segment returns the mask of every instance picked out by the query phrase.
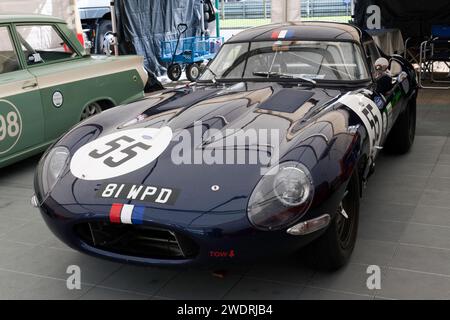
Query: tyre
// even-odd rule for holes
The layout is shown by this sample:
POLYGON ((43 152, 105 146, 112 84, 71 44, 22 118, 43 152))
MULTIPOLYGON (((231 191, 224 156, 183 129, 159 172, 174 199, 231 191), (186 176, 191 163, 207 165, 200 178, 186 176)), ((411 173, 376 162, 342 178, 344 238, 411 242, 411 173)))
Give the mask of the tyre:
POLYGON ((91 103, 84 108, 81 115, 80 121, 82 121, 90 117, 100 113, 102 112, 102 108, 99 103, 95 102, 91 103))
MULTIPOLYGON (((98 54, 104 54, 103 45, 104 38, 105 36, 108 32, 112 32, 112 24, 111 20, 100 20, 98 24, 98 31, 96 35, 95 44, 95 53, 98 54)), ((111 48, 112 51, 115 48, 111 48)))
POLYGON ((356 169, 349 182, 345 193, 337 212, 331 221, 327 229, 323 235, 312 243, 306 248, 309 264, 315 268, 320 270, 331 271, 336 270, 345 265, 348 261, 353 251, 355 245, 359 220, 360 186, 358 174, 356 169))
POLYGON ((193 82, 195 82, 198 78, 200 74, 200 70, 199 66, 195 63, 188 65, 188 67, 186 69, 186 75, 187 79, 193 82))
POLYGON ((174 63, 176 64, 172 64, 168 67, 167 74, 170 80, 174 81, 178 81, 180 78, 182 73, 182 69, 180 65, 181 64, 174 63))
POLYGON ((387 152, 394 154, 404 154, 408 152, 414 143, 416 126, 416 105, 415 101, 411 101, 407 107, 399 116, 386 141, 384 148, 387 152))

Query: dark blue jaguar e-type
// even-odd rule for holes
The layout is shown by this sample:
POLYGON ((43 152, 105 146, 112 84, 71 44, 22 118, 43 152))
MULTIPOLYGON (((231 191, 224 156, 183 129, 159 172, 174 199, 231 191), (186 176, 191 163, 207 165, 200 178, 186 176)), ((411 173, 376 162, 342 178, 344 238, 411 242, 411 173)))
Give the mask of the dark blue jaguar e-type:
POLYGON ((306 246, 305 257, 320 268, 337 269, 348 261, 355 244, 358 224, 359 202, 365 184, 374 169, 377 155, 381 149, 397 153, 406 153, 413 143, 415 134, 417 86, 413 67, 400 56, 385 56, 366 32, 347 24, 310 22, 268 25, 243 31, 226 42, 214 60, 210 62, 197 83, 160 92, 132 104, 104 112, 77 125, 49 149, 41 160, 36 174, 34 204, 38 206, 49 228, 66 244, 85 253, 124 262, 169 266, 205 265, 218 268, 225 264, 289 253, 306 246))

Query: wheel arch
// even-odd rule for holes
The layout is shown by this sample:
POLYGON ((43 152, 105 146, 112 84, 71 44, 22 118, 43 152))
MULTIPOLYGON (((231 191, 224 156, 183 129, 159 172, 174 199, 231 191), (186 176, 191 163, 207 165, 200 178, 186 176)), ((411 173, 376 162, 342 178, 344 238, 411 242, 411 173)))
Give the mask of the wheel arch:
POLYGON ((354 152, 358 154, 348 175, 345 184, 346 185, 349 183, 354 173, 356 173, 358 178, 359 186, 359 190, 360 198, 362 197, 363 189, 366 181, 370 173, 368 150, 367 142, 365 142, 365 139, 361 139, 360 143, 354 146, 354 152))
POLYGON ((83 111, 86 107, 93 103, 98 103, 101 107, 103 112, 104 111, 110 109, 116 106, 117 106, 117 104, 114 99, 113 99, 110 97, 97 97, 95 98, 90 100, 81 107, 79 114, 79 118, 81 118, 83 111))
POLYGON ((101 20, 111 20, 111 12, 109 12, 105 14, 99 19, 99 23, 101 20))
POLYGON ((108 98, 104 99, 102 99, 95 102, 99 103, 102 108, 102 111, 110 109, 116 106, 116 104, 112 99, 108 98))
POLYGON ((355 142, 352 147, 351 153, 355 154, 354 161, 351 169, 347 178, 346 185, 350 182, 353 174, 356 173, 358 177, 359 184, 359 188, 360 198, 362 195, 365 183, 370 175, 371 171, 369 157, 370 152, 369 148, 368 136, 366 128, 361 124, 357 126, 354 139, 355 142))
POLYGON ((368 158, 367 154, 362 154, 358 160, 356 169, 357 171, 359 183, 359 189, 360 197, 362 198, 365 181, 366 172, 368 171, 368 158))
POLYGON ((363 193, 364 186, 372 171, 370 158, 370 151, 369 138, 367 130, 363 124, 359 124, 356 133, 358 136, 359 143, 354 147, 357 147, 358 157, 357 156, 356 166, 354 170, 358 170, 357 171, 359 182, 359 187, 360 197, 362 197, 363 193))

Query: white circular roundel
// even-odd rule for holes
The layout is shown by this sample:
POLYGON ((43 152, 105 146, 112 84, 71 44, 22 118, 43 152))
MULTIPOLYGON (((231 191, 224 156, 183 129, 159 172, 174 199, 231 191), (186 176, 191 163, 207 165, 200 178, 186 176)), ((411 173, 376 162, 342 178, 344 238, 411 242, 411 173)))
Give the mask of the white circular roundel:
POLYGON ((22 118, 20 113, 17 107, 9 101, 0 99, 0 155, 5 154, 12 150, 18 142, 21 136, 22 132, 22 118))
POLYGON ((52 99, 53 105, 58 108, 61 107, 64 101, 64 99, 62 93, 58 91, 57 91, 53 93, 52 99))
POLYGON ((173 135, 171 128, 167 127, 162 127, 161 129, 151 128, 143 128, 126 130, 107 135, 91 142, 78 149, 72 158, 70 165, 70 170, 75 177, 85 180, 99 180, 117 177, 137 170, 149 164, 160 156, 169 145, 173 135))

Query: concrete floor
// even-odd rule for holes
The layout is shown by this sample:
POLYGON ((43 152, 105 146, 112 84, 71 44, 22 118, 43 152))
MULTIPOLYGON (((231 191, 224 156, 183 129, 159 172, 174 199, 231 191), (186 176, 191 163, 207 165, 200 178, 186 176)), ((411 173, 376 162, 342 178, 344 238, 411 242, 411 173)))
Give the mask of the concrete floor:
POLYGON ((270 261, 266 264, 247 265, 231 271, 224 279, 213 277, 208 272, 195 270, 172 270, 129 266, 92 258, 74 251, 59 242, 47 229, 37 211, 30 206, 29 199, 33 193, 32 184, 33 174, 38 158, 32 158, 0 171, 0 299, 207 299, 424 299, 429 298, 450 299, 450 91, 422 91, 420 98, 417 140, 411 153, 401 157, 382 155, 379 160, 376 172, 368 185, 361 207, 359 238, 350 264, 336 273, 320 273, 310 269, 293 257, 288 257, 282 261, 270 261), (81 290, 67 290, 66 285, 66 270, 69 265, 80 265, 82 284, 81 290), (381 266, 381 289, 370 291, 366 285, 368 264, 381 266))

